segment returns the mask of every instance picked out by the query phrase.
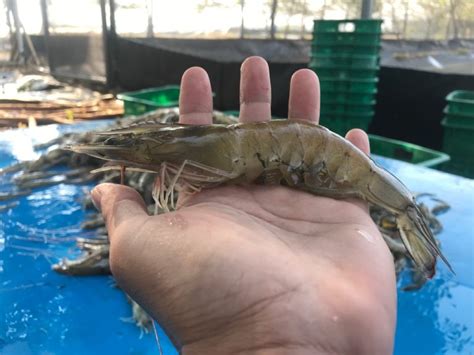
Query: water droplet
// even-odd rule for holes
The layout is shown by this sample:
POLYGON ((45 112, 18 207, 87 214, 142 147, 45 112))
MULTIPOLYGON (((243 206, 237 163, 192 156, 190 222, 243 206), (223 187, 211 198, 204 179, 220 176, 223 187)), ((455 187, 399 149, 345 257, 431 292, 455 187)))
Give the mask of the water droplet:
POLYGON ((181 229, 185 228, 187 226, 187 222, 185 218, 184 218, 177 212, 175 213, 169 215, 171 216, 167 216, 167 221, 170 226, 174 226, 181 229))

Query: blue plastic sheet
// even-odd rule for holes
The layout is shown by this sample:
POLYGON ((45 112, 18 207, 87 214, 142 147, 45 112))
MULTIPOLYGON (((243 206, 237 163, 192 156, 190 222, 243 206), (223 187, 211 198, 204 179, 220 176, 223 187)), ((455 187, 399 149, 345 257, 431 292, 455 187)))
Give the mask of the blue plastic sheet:
MULTIPOLYGON (((72 257, 78 252, 74 245, 74 238, 85 233, 79 227, 86 214, 78 201, 90 185, 61 184, 51 187, 34 190, 32 194, 19 199, 19 205, 6 213, 0 213, 0 354, 94 354, 103 353, 126 354, 159 354, 154 334, 142 334, 134 324, 123 321, 131 316, 131 310, 122 292, 113 286, 113 278, 104 276, 88 277, 70 277, 57 274, 51 270, 51 264, 66 256, 72 257)), ((399 177, 414 191, 432 193, 452 206, 451 210, 439 217, 445 229, 439 236, 443 250, 457 273, 453 276, 441 262, 436 277, 418 292, 398 292, 398 318, 395 349, 395 354, 463 354, 474 353, 474 274, 474 181, 405 163, 388 159, 376 158, 380 163, 399 177)), ((102 126, 107 123, 92 122, 73 126, 46 126, 33 129, 13 130, 0 133, 0 168, 17 161, 37 158, 39 154, 32 145, 47 141, 66 131, 86 130, 102 126)), ((175 354, 176 351, 162 330, 158 329, 163 354, 175 354)), ((4 177, 0 177, 0 192, 11 188, 4 177)))

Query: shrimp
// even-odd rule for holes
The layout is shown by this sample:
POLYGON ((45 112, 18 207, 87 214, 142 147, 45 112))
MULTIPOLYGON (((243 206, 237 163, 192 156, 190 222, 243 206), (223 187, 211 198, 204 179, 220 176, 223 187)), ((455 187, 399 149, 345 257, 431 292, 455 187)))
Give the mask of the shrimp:
POLYGON ((71 146, 66 148, 78 153, 83 153, 116 164, 110 169, 124 167, 133 170, 152 172, 157 174, 156 200, 166 212, 168 204, 174 209, 174 192, 190 192, 225 184, 247 184, 251 183, 282 184, 314 194, 339 199, 357 197, 393 213, 403 242, 409 255, 427 278, 434 276, 437 255, 452 269, 441 252, 412 194, 397 178, 382 168, 347 140, 321 126, 303 120, 274 120, 270 122, 200 126, 155 124, 151 125, 139 125, 127 128, 96 133, 102 140, 95 143, 71 146))
POLYGON ((110 246, 106 236, 105 238, 93 239, 88 239, 78 238, 77 241, 78 246, 84 251, 81 256, 73 260, 65 258, 61 259, 57 264, 52 265, 52 268, 59 273, 69 275, 105 275, 110 274, 109 257, 109 252, 110 246))

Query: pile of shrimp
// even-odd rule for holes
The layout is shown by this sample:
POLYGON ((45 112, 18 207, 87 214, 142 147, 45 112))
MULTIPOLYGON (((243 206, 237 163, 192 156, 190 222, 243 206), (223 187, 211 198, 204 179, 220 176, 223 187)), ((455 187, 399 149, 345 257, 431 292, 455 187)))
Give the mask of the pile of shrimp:
MULTIPOLYGON (((106 138, 86 132, 84 133, 68 133, 36 148, 41 149, 50 148, 38 160, 18 163, 0 170, 0 174, 8 177, 16 189, 10 192, 0 192, 0 201, 9 201, 0 205, 0 213, 16 207, 18 198, 29 194, 34 189, 61 183, 78 184, 112 182, 117 183, 121 182, 134 188, 140 193, 152 214, 156 207, 156 202, 153 198, 153 188, 156 174, 142 171, 129 171, 125 174, 115 170, 100 169, 103 164, 103 160, 60 148, 64 146, 98 143, 106 138), (99 169, 97 174, 91 174, 91 171, 99 169)), ((81 227, 85 231, 95 230, 96 238, 86 238, 77 235, 76 242, 82 253, 77 259, 72 260, 65 258, 52 266, 55 271, 67 275, 87 275, 110 274, 109 260, 109 246, 105 224, 100 214, 96 212, 83 222, 81 227)), ((371 206, 370 215, 379 228, 393 255, 397 276, 402 275, 405 271, 411 273, 411 282, 401 288, 405 290, 416 290, 422 288, 427 279, 415 266, 409 252, 403 243, 394 214, 376 206, 371 206)), ((117 129, 143 124, 169 124, 178 122, 179 114, 177 108, 159 110, 140 116, 131 116, 117 120, 110 128, 117 129)), ((429 195, 438 204, 430 209, 426 204, 418 203, 419 207, 433 233, 438 234, 443 227, 435 215, 447 211, 449 206, 429 195)), ((145 332, 151 329, 152 321, 140 307, 131 300, 134 320, 145 332)), ((214 123, 232 124, 237 122, 237 118, 215 111, 213 117, 214 123)), ((90 196, 86 193, 81 204, 86 210, 94 210, 90 196)), ((419 198, 428 196, 424 193, 419 198)))

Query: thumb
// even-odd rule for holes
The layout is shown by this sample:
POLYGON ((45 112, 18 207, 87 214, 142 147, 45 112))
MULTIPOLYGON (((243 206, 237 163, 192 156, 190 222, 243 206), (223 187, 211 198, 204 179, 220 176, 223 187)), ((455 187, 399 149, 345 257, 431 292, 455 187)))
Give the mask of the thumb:
MULTIPOLYGON (((147 209, 142 198, 136 190, 126 186, 108 183, 104 183, 99 185, 92 190, 91 195, 92 200, 97 209, 101 211, 107 226, 110 242, 112 243, 117 234, 117 228, 123 223, 138 224, 148 217, 147 209)), ((133 227, 131 224, 126 227, 133 227)))
POLYGON ((367 135, 363 130, 359 129, 353 129, 346 133, 346 139, 347 139, 358 148, 367 155, 370 155, 370 146, 369 139, 367 135))

